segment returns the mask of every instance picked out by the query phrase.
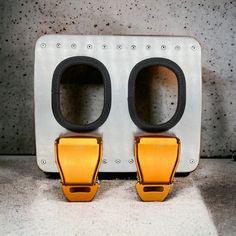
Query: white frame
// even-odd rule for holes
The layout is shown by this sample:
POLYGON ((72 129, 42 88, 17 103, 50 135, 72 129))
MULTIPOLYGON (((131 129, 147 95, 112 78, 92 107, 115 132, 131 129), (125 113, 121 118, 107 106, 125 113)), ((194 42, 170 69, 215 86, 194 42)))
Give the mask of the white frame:
POLYGON ((51 88, 53 72, 58 64, 65 59, 74 56, 87 56, 92 57, 102 62, 106 67, 110 75, 112 90, 112 103, 110 113, 106 121, 95 133, 100 134, 103 139, 103 162, 100 168, 100 172, 135 172, 136 168, 133 157, 133 150, 134 136, 138 133, 144 132, 137 128, 130 118, 127 99, 128 93, 128 81, 131 70, 137 63, 145 59, 156 57, 168 58, 178 64, 184 73, 186 81, 186 104, 185 111, 180 121, 166 133, 176 135, 181 141, 181 149, 180 162, 176 172, 192 172, 197 166, 199 161, 200 143, 202 90, 201 71, 201 48, 198 42, 194 38, 188 37, 158 36, 100 36, 90 35, 86 36, 68 35, 47 35, 39 38, 36 44, 35 53, 35 81, 34 85, 35 103, 35 125, 36 141, 37 161, 39 168, 46 172, 58 172, 55 162, 54 155, 54 140, 61 135, 70 134, 75 134, 67 130, 58 124, 53 115, 51 107, 51 88), (116 118, 122 114, 122 119, 116 118))

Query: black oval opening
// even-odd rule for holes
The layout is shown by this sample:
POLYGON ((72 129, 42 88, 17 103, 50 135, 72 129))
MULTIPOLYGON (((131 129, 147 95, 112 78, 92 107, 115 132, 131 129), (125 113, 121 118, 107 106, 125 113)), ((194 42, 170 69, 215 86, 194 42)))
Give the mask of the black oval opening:
POLYGON ((182 116, 185 108, 186 98, 186 87, 185 78, 182 70, 177 64, 170 60, 162 58, 151 58, 140 62, 135 66, 131 72, 129 80, 129 92, 128 99, 130 116, 134 123, 140 128, 149 132, 160 132, 168 130, 178 123, 182 116))
POLYGON ((88 57, 71 57, 61 62, 56 68, 54 72, 52 84, 52 107, 53 113, 58 123, 67 129, 78 132, 94 130, 103 124, 108 117, 111 105, 111 84, 108 72, 104 65, 96 59, 88 57))

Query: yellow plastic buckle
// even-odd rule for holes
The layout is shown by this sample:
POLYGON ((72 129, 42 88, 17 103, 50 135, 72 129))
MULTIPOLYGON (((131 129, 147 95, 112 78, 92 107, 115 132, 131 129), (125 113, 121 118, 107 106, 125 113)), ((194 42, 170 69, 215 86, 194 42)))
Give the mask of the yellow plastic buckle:
POLYGON ((101 164, 102 148, 102 142, 101 138, 97 137, 60 137, 55 141, 55 145, 56 161, 61 177, 62 189, 65 196, 69 201, 80 201, 84 202, 91 201, 95 196, 97 192, 99 186, 97 182, 97 176, 100 164, 101 164))
POLYGON ((140 137, 140 136, 135 138, 134 153, 135 151, 135 159, 138 172, 138 181, 136 185, 136 189, 139 196, 143 201, 164 201, 171 189, 172 184, 179 159, 180 149, 180 142, 178 138, 174 137, 168 137, 162 136, 156 137, 146 136, 140 137))

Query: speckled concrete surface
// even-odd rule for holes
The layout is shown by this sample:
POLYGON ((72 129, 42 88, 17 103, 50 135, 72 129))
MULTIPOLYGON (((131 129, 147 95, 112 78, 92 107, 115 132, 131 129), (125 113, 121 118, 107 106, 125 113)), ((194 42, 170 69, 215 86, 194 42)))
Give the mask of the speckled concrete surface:
POLYGON ((236 1, 218 0, 213 1, 207 0, 193 1, 175 0, 148 0, 144 1, 134 0, 111 1, 103 0, 99 1, 93 0, 89 1, 35 0, 1 0, 0 5, 0 101, 1 105, 0 112, 0 153, 19 154, 35 153, 33 106, 33 80, 34 46, 36 41, 41 35, 54 33, 71 34, 120 34, 165 35, 184 35, 196 37, 202 46, 203 56, 203 106, 202 145, 201 156, 223 156, 230 155, 235 148, 236 138, 236 107, 235 103, 236 99, 235 66, 236 59, 235 42, 236 22, 235 17, 236 1))
POLYGON ((203 159, 198 169, 187 177, 177 177, 173 190, 167 201, 160 203, 146 203, 139 201, 134 188, 135 180, 102 180, 100 189, 94 201, 89 203, 70 203, 65 200, 60 189, 60 180, 53 178, 47 178, 38 168, 35 160, 32 156, 24 157, 8 157, 0 156, 0 235, 124 235, 229 235, 235 235, 236 229, 236 204, 235 200, 236 194, 236 163, 228 159, 219 160, 214 159, 210 160, 203 159))

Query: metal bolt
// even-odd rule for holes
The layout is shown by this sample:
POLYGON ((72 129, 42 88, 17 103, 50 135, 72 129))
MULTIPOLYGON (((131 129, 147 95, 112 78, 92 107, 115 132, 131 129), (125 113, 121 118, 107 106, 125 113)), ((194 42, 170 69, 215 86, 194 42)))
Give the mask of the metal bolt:
POLYGON ((116 159, 115 162, 116 164, 120 164, 121 162, 121 160, 120 159, 116 159))
POLYGON ((78 46, 74 43, 72 45, 71 43, 71 48, 74 49, 78 46))
POLYGON ((117 45, 116 48, 118 49, 122 49, 122 45, 117 45))
POLYGON ((166 50, 166 45, 162 45, 161 48, 162 50, 166 50))
POLYGON ((46 164, 46 160, 42 159, 44 160, 41 160, 41 164, 44 165, 46 164))
POLYGON ((134 50, 136 49, 136 45, 131 45, 131 49, 134 50))
POLYGON ((129 164, 133 164, 134 162, 134 160, 132 159, 130 159, 128 160, 129 164))
POLYGON ((92 49, 92 45, 90 44, 88 44, 87 47, 88 49, 92 49))
POLYGON ((175 48, 175 50, 180 50, 182 48, 178 45, 176 45, 175 48))
POLYGON ((196 49, 197 49, 195 45, 192 45, 191 48, 194 52, 196 49))
POLYGON ((57 48, 61 48, 62 44, 61 46, 61 43, 57 43, 56 46, 57 48))
POLYGON ((148 51, 151 47, 151 45, 146 45, 146 49, 148 49, 148 51))
POLYGON ((46 43, 41 43, 40 47, 41 45, 41 48, 46 48, 46 43))
POLYGON ((190 159, 190 162, 189 160, 190 164, 194 164, 195 162, 195 160, 194 159, 190 159))
POLYGON ((107 164, 108 163, 107 159, 103 159, 103 164, 107 164))
POLYGON ((107 45, 105 44, 103 44, 102 47, 103 49, 107 49, 107 45))

